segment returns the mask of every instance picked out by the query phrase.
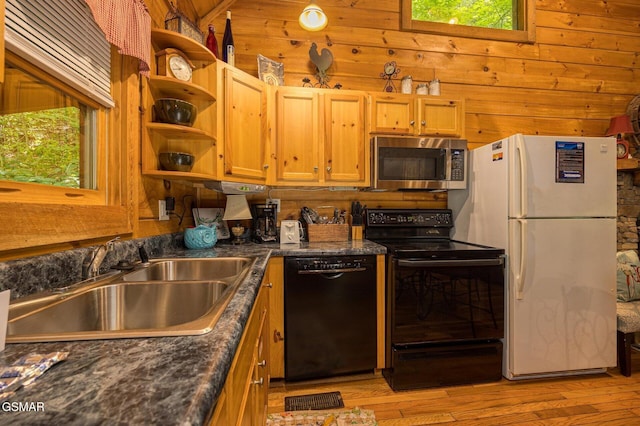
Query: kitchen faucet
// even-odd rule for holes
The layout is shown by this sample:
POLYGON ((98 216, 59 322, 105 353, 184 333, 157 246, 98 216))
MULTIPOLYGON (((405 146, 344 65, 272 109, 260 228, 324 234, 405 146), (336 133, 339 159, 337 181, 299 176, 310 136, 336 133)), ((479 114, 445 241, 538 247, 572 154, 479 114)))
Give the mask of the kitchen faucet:
POLYGON ((115 237, 114 239, 110 240, 104 244, 100 245, 95 249, 93 251, 91 256, 89 260, 85 261, 82 266, 82 273, 83 279, 93 278, 99 275, 99 271, 100 267, 106 256, 108 252, 112 250, 114 241, 115 242, 121 237, 115 237))

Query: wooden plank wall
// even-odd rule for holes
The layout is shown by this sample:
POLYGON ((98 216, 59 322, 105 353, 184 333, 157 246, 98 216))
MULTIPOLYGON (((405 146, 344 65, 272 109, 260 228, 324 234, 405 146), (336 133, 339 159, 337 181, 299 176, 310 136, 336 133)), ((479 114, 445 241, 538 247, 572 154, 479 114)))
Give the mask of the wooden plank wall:
MULTIPOLYGON (((607 129, 610 117, 625 113, 628 104, 640 90, 640 3, 636 0, 585 1, 581 0, 536 0, 536 43, 527 44, 441 36, 400 31, 399 0, 317 0, 330 19, 324 31, 313 33, 302 30, 296 21, 307 0, 237 0, 231 5, 237 67, 257 77, 257 53, 284 63, 285 85, 300 86, 304 77, 313 78, 315 71, 307 53, 313 41, 319 48, 330 48, 335 60, 329 71, 332 84, 341 83, 345 89, 381 91, 384 85, 380 73, 385 62, 395 60, 401 70, 400 76, 411 75, 415 84, 437 78, 441 81, 441 97, 466 98, 466 135, 472 148, 520 132, 527 134, 601 136, 607 129)), ((271 197, 281 198, 283 211, 280 216, 295 215, 301 205, 337 205, 343 209, 349 199, 359 199, 370 205, 409 207, 446 207, 446 194, 347 193, 288 191, 272 191, 271 197)), ((214 19, 218 41, 222 41, 225 17, 223 13, 214 19)), ((202 29, 210 22, 199 22, 202 29)))
MULTIPOLYGON (((640 91, 640 2, 633 0, 588 1, 580 0, 536 0, 536 42, 532 45, 405 32, 399 30, 400 17, 398 0, 318 0, 330 20, 324 31, 313 33, 302 30, 296 20, 307 0, 237 0, 231 5, 234 40, 236 45, 236 66, 257 76, 257 53, 284 63, 286 85, 300 86, 304 77, 313 77, 314 71, 308 55, 311 42, 317 43, 319 49, 328 47, 334 55, 334 64, 329 70, 332 84, 340 82, 345 89, 382 90, 383 81, 379 76, 385 61, 395 60, 401 70, 400 77, 412 74, 414 83, 429 81, 435 77, 440 78, 442 97, 466 98, 466 135, 473 147, 519 132, 531 134, 602 135, 608 126, 609 117, 625 113, 628 102, 640 91)), ((213 20, 221 43, 224 27, 224 13, 213 20)), ((201 27, 206 28, 207 22, 200 22, 201 27)))
MULTIPOLYGON (((440 78, 442 97, 466 98, 466 135, 472 148, 515 133, 598 136, 604 134, 611 116, 622 114, 640 86, 640 2, 632 0, 585 1, 581 0, 536 0, 536 43, 526 44, 443 36, 400 31, 400 2, 396 0, 317 0, 329 17, 329 24, 325 30, 315 33, 303 31, 296 19, 308 0, 234 0, 231 5, 237 67, 257 77, 257 53, 284 63, 286 85, 300 86, 304 77, 313 78, 315 71, 307 52, 314 41, 319 49, 330 48, 335 60, 329 71, 332 84, 341 83, 345 89, 381 91, 384 85, 380 73, 385 62, 395 60, 401 70, 399 77, 412 74, 414 84, 440 78)), ((282 211, 279 217, 296 216, 301 206, 335 205, 341 208, 348 207, 350 200, 358 199, 370 206, 399 207, 446 207, 446 194, 420 193, 391 193, 272 190, 269 196, 282 199, 282 211)), ((178 0, 177 7, 197 22, 196 10, 211 10, 213 2, 206 0, 178 0)), ((154 21, 161 26, 168 6, 167 0, 148 0, 154 21)), ((220 205, 220 196, 207 191, 202 191, 202 206, 220 205)), ((225 14, 221 13, 214 20, 218 42, 222 42, 225 14)), ((263 194, 249 197, 254 202, 265 200, 263 194)), ((200 28, 204 30, 210 22, 199 21, 200 28)))

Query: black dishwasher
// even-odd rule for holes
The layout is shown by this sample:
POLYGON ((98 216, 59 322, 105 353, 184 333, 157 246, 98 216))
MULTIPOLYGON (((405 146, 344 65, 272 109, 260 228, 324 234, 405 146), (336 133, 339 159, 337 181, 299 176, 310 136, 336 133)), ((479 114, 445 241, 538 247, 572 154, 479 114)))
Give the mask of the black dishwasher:
POLYGON ((359 256, 285 257, 284 296, 285 326, 285 380, 305 380, 373 370, 376 366, 376 256, 359 256))

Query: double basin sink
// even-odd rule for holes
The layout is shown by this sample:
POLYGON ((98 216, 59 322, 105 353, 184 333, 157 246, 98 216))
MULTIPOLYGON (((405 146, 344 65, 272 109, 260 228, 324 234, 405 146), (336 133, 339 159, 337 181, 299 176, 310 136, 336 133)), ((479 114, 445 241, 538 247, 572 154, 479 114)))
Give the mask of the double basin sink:
POLYGON ((155 259, 146 264, 142 264, 127 272, 110 273, 69 287, 16 300, 10 305, 6 342, 37 342, 190 335, 204 334, 212 330, 223 311, 252 266, 255 258, 249 257, 226 257, 222 258, 191 258, 155 259))

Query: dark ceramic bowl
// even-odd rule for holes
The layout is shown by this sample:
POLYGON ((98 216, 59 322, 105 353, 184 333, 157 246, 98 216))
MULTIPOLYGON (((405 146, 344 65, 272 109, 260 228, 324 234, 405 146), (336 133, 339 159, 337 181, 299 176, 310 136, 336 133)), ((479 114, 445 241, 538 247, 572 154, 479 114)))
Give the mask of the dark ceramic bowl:
POLYGON ((191 103, 177 99, 169 98, 163 98, 156 100, 154 105, 155 121, 165 123, 183 125, 191 127, 194 123, 197 113, 197 108, 191 103))
POLYGON ((195 157, 191 154, 178 152, 163 152, 159 154, 159 159, 162 169, 171 171, 175 171, 188 172, 192 169, 195 157))

